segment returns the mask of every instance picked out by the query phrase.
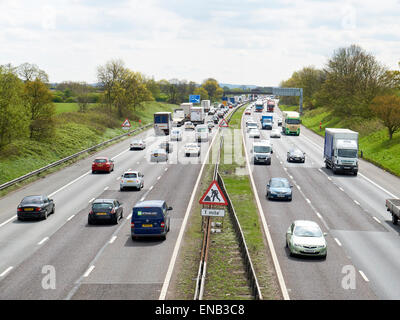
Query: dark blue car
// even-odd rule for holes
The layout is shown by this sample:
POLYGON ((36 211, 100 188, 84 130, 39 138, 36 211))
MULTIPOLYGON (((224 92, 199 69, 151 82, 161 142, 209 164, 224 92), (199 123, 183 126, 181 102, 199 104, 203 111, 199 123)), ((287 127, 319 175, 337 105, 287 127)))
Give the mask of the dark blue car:
POLYGON ((134 207, 132 212, 131 225, 131 235, 133 240, 142 237, 161 237, 164 241, 170 229, 170 216, 169 211, 171 211, 173 207, 168 207, 165 201, 161 200, 150 200, 137 203, 134 207))
POLYGON ((283 199, 291 201, 292 199, 292 187, 293 187, 286 178, 271 178, 267 185, 266 190, 267 192, 266 197, 269 199, 283 199))

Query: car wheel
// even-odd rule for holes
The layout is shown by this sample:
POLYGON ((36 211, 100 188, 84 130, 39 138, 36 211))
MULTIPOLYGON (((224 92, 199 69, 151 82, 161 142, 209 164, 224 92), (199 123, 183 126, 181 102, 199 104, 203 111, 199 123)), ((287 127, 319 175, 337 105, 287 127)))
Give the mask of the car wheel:
POLYGON ((43 217, 43 218, 45 221, 48 217, 48 213, 46 209, 43 217))
POLYGON ((118 218, 117 214, 115 214, 112 220, 113 225, 114 224, 118 224, 119 219, 118 218))
POLYGON ((396 215, 392 214, 392 221, 393 225, 397 225, 398 223, 398 217, 396 215))
POLYGON ((288 248, 289 247, 288 244, 287 239, 285 239, 285 247, 288 248))
POLYGON ((18 220, 20 221, 24 221, 25 219, 21 217, 17 217, 18 220))
POLYGON ((166 233, 165 235, 161 236, 161 240, 165 241, 167 237, 166 233))
POLYGON ((327 256, 327 254, 326 254, 321 257, 323 258, 321 259, 326 260, 327 256))
POLYGON ((92 174, 95 174, 96 172, 97 171, 93 171, 92 169, 92 174))
POLYGON ((51 214, 54 214, 55 212, 55 206, 54 204, 52 210, 51 214))
POLYGON ((93 223, 92 219, 89 217, 88 218, 88 225, 92 225, 93 223))

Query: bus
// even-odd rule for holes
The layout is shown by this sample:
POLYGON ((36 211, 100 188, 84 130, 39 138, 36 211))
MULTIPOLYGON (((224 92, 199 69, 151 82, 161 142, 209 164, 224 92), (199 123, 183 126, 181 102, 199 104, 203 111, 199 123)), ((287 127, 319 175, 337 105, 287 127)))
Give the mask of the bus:
POLYGON ((172 113, 170 112, 158 112, 154 114, 154 127, 155 135, 158 136, 162 136, 169 135, 172 127, 172 113))
POLYGON ((300 119, 300 115, 298 112, 290 111, 284 111, 283 113, 282 126, 282 132, 287 135, 291 135, 291 134, 299 136, 300 134, 300 125, 301 121, 300 119))

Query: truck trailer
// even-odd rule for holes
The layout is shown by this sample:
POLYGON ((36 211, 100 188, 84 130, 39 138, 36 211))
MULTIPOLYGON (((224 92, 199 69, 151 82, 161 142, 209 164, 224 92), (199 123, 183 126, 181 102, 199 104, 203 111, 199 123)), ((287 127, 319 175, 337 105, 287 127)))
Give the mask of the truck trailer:
POLYGON ((190 113, 190 120, 193 124, 197 125, 198 124, 204 124, 205 120, 205 115, 203 107, 192 107, 190 113))
POLYGON ((358 172, 358 132, 347 129, 339 128, 326 128, 325 131, 324 154, 325 167, 331 169, 335 175, 338 171, 351 172, 356 176, 358 172))
POLYGON ((395 225, 397 225, 400 217, 400 199, 386 199, 386 203, 387 211, 389 211, 391 213, 392 217, 392 223, 395 225))
POLYGON ((201 103, 201 107, 203 107, 205 113, 208 113, 210 109, 211 105, 211 104, 210 100, 202 100, 201 103))

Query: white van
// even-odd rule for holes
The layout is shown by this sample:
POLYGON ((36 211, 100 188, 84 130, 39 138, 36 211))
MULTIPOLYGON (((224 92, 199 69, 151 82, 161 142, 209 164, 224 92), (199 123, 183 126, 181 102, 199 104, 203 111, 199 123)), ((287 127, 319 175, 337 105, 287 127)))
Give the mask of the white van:
POLYGON ((195 139, 197 142, 208 141, 208 125, 197 125, 196 129, 195 130, 195 139))
POLYGON ((170 139, 172 140, 181 141, 182 139, 183 133, 182 135, 182 130, 179 128, 173 128, 170 135, 170 139))
POLYGON ((262 141, 253 142, 251 152, 253 156, 253 163, 255 164, 260 163, 264 163, 268 165, 272 164, 271 163, 271 157, 273 152, 272 147, 272 146, 269 140, 260 140, 262 141))

